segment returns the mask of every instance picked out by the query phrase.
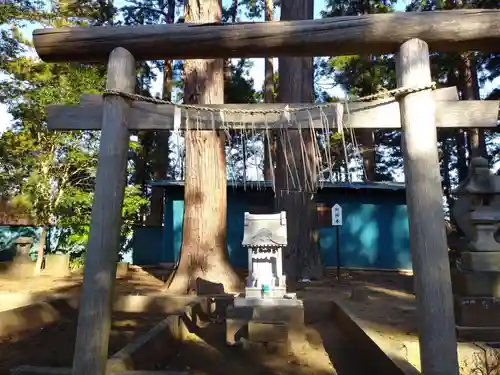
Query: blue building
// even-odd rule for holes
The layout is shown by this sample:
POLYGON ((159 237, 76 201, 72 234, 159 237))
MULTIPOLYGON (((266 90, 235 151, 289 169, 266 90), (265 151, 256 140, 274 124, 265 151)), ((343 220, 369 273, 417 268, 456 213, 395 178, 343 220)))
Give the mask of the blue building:
MULTIPOLYGON (((337 183, 323 185, 315 196, 318 207, 331 207, 337 203, 341 205, 343 212, 343 225, 339 228, 340 242, 340 267, 359 269, 411 270, 411 260, 407 211, 404 184, 382 183, 337 183)), ((160 227, 139 227, 135 230, 132 245, 133 249, 132 262, 139 265, 152 265, 162 263, 174 263, 178 260, 182 237, 184 183, 177 181, 160 181, 153 184, 165 188, 164 226, 160 227)), ((243 185, 228 183, 227 206, 227 245, 232 264, 236 267, 247 268, 247 252, 242 247, 244 212, 259 213, 274 212, 274 195, 270 183, 256 182, 243 185)), ((336 266, 337 240, 337 229, 332 226, 322 226, 320 230, 320 245, 324 263, 328 267, 336 266)))

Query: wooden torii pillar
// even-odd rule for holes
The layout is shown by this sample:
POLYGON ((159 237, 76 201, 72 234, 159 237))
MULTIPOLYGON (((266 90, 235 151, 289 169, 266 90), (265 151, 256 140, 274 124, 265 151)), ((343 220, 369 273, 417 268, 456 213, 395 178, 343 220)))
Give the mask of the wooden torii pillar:
MULTIPOLYGON (((333 18, 317 20, 262 23, 191 25, 187 24, 105 28, 75 28, 35 30, 33 40, 39 56, 46 61, 108 62, 108 89, 128 92, 132 91, 134 56, 137 60, 282 56, 341 55, 397 53, 397 73, 399 86, 420 86, 430 83, 429 48, 440 51, 496 50, 500 39, 500 10, 461 10, 455 11, 400 13, 333 18)), ((437 148, 436 126, 475 127, 497 126, 498 102, 441 102, 443 93, 438 90, 434 94, 429 91, 408 94, 397 101, 387 100, 376 103, 358 104, 346 119, 348 126, 355 128, 402 128, 411 245, 416 291, 422 371, 426 375, 458 375, 458 370, 453 308, 437 148)), ((84 97, 80 106, 49 107, 48 126, 53 130, 102 129, 99 161, 81 301, 73 371, 74 375, 104 375, 110 326, 112 292, 115 276, 122 202, 124 193, 128 134, 129 129, 156 130, 174 129, 174 106, 125 101, 122 97, 84 97)), ((284 108, 277 105, 257 105, 252 108, 284 108)), ((211 116, 204 121, 206 129, 212 129, 211 116)), ((282 120, 279 116, 266 122, 279 124, 282 120)), ((319 127, 318 121, 313 121, 312 126, 319 127)))

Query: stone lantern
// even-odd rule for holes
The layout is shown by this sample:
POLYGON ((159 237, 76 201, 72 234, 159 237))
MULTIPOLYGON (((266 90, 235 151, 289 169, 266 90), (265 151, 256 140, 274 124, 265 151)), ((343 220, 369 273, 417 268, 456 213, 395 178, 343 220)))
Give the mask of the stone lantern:
POLYGON ((500 334, 500 201, 500 176, 494 175, 490 172, 487 159, 482 158, 473 158, 470 164, 469 176, 454 190, 458 198, 454 205, 452 214, 458 226, 464 234, 466 245, 460 250, 460 261, 454 274, 453 283, 455 302, 455 314, 458 333, 461 338, 485 341, 497 340, 500 334))

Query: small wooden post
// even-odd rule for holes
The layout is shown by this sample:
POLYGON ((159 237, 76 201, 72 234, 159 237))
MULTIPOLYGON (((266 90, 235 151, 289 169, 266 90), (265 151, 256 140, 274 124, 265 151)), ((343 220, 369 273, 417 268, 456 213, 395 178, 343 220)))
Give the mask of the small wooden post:
MULTIPOLYGON (((129 133, 127 125, 129 104, 122 97, 108 96, 104 100, 98 164, 89 238, 87 249, 76 339, 72 375, 105 375, 111 322, 112 301, 119 247, 123 200, 126 181, 126 174, 129 133)), ((108 63, 107 80, 107 88, 129 93, 134 93, 136 81, 135 61, 133 56, 124 48, 116 48, 110 54, 108 63)))
MULTIPOLYGON (((458 375, 457 343, 455 329, 450 270, 447 249, 444 215, 442 207, 442 190, 437 145, 435 106, 431 90, 406 95, 400 99, 403 150, 412 260, 414 273, 422 373, 426 375, 458 375)), ((427 43, 418 39, 412 39, 401 45, 397 58, 397 79, 399 87, 416 87, 431 83, 431 75, 429 59, 429 51, 427 43)))

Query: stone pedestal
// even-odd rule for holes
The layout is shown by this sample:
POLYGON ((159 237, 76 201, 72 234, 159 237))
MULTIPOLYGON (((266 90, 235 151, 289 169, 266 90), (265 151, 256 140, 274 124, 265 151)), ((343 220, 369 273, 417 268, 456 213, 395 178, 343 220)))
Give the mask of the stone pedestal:
MULTIPOLYGON (((455 318, 459 337, 467 340, 490 341, 500 330, 500 244, 497 232, 500 232, 500 176, 492 175, 489 170, 487 161, 482 158, 474 158, 471 163, 471 167, 467 179, 463 181, 455 191, 458 198, 453 210, 453 214, 458 225, 465 234, 468 245, 466 249, 462 249, 457 269, 452 271, 453 288, 455 305, 455 318)), ((499 340, 498 336, 495 341, 499 340)))
POLYGON ((273 348, 276 353, 288 351, 290 337, 292 333, 302 331, 304 324, 304 310, 302 301, 297 299, 295 294, 286 293, 286 277, 283 273, 282 262, 282 252, 287 243, 286 213, 282 212, 278 214, 264 215, 253 215, 245 212, 245 224, 242 245, 248 249, 249 276, 245 290, 245 295, 234 299, 233 305, 228 307, 226 313, 226 341, 228 345, 240 345, 246 349, 273 348))
POLYGON ((301 300, 291 298, 255 299, 240 298, 235 298, 234 306, 228 308, 226 312, 226 341, 228 345, 233 345, 251 346, 255 348, 258 344, 272 345, 279 351, 285 351, 289 343, 289 339, 293 333, 301 332, 304 327, 304 307, 301 300))
POLYGON ((468 296, 473 297, 490 296, 500 298, 500 272, 486 272, 462 270, 452 270, 452 283, 454 296, 468 296))
POLYGON ((56 277, 64 277, 70 275, 70 258, 69 254, 47 254, 45 257, 45 264, 44 273, 56 277))

